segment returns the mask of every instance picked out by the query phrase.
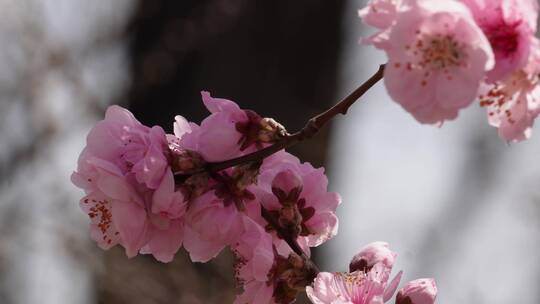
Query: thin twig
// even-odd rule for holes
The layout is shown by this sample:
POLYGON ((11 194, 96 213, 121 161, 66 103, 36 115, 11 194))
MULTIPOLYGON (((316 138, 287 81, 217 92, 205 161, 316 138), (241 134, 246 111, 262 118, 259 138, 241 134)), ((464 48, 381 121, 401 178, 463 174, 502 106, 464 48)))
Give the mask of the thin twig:
POLYGON ((264 219, 269 223, 276 232, 290 247, 290 248, 306 262, 309 269, 316 275, 320 271, 317 265, 308 257, 298 243, 296 238, 294 238, 282 228, 272 214, 268 210, 261 206, 261 214, 264 219))
POLYGON ((345 115, 352 104, 358 100, 365 93, 379 81, 383 78, 384 65, 380 65, 378 71, 354 91, 337 104, 324 112, 310 119, 304 127, 300 131, 286 136, 272 145, 252 153, 232 159, 219 162, 214 162, 208 163, 204 169, 215 172, 252 161, 261 160, 283 149, 290 147, 303 140, 311 138, 327 123, 334 117, 340 114, 345 115))

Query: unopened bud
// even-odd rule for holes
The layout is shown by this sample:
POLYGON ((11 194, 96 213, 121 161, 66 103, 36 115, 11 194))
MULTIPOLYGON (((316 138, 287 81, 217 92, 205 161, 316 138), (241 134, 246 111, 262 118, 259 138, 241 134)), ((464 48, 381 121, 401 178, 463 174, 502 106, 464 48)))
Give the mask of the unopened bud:
POLYGON ((428 278, 430 279, 418 279, 410 282, 405 285, 398 293, 396 297, 396 304, 433 304, 435 301, 437 293, 437 289, 436 284, 434 279, 428 278))
POLYGON ((358 271, 358 270, 366 272, 370 270, 374 265, 378 263, 382 263, 385 267, 390 268, 393 266, 395 260, 396 254, 389 249, 388 243, 384 242, 374 242, 367 245, 361 249, 359 253, 354 256, 350 263, 349 268, 350 272, 358 271))

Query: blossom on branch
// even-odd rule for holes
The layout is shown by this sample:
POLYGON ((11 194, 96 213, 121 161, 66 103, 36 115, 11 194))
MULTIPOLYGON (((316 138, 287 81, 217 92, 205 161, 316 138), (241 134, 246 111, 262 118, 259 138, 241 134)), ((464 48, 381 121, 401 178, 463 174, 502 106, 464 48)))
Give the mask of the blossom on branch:
POLYGON ((78 168, 72 175, 72 182, 88 194, 81 201, 81 207, 91 219, 91 235, 101 248, 107 249, 118 243, 125 247, 128 256, 135 256, 140 251, 153 254, 160 261, 169 262, 181 245, 183 237, 183 216, 186 210, 186 203, 182 191, 176 191, 173 175, 169 166, 170 151, 168 147, 165 132, 159 127, 148 128, 137 121, 130 112, 117 106, 113 106, 108 109, 104 120, 98 123, 90 132, 87 138, 87 145, 79 157, 78 168))
POLYGON ((257 185, 252 187, 257 199, 278 221, 280 227, 296 238, 301 246, 307 250, 311 247, 318 246, 337 234, 338 220, 335 214, 336 208, 341 202, 340 196, 336 193, 327 191, 328 180, 322 168, 316 169, 308 163, 301 163, 298 158, 286 152, 281 151, 265 159, 261 167, 257 185))
POLYGON ((72 174, 72 183, 85 190, 86 195, 81 201, 81 207, 90 217, 91 235, 101 248, 108 249, 117 244, 123 245, 129 258, 139 254, 151 254, 159 261, 170 262, 183 244, 193 262, 206 262, 217 256, 224 248, 230 248, 236 257, 235 276, 243 292, 237 297, 236 303, 291 303, 314 279, 317 269, 309 259, 309 248, 320 245, 337 233, 337 219, 335 212, 340 200, 339 195, 327 191, 328 182, 323 169, 317 169, 282 150, 265 159, 257 159, 213 171, 208 165, 214 162, 239 157, 264 148, 287 135, 284 128, 272 119, 262 118, 254 112, 241 109, 232 101, 210 97, 209 93, 202 92, 203 101, 211 114, 198 125, 180 116, 175 117, 174 134, 166 134, 161 127, 147 127, 138 122, 130 112, 117 106, 108 109, 104 120, 99 122, 89 133, 86 146, 80 156, 77 171, 72 174))

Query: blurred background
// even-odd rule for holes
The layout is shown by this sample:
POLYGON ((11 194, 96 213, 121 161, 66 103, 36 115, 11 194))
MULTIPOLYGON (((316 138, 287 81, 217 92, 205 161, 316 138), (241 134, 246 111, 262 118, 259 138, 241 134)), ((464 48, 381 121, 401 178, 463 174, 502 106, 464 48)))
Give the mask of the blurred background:
MULTIPOLYGON (((108 104, 119 104, 130 109, 141 122, 171 130, 173 115, 180 114, 198 122, 206 115, 198 92, 205 90, 280 121, 291 131, 301 128, 308 118, 334 103, 370 76, 385 59, 383 54, 357 42, 368 33, 356 15, 364 0, 307 0, 285 1, 242 0, 118 0, 112 1, 54 0, 0 0, 0 221, 0 303, 88 304, 93 303, 231 303, 235 293, 230 254, 225 252, 209 264, 192 264, 182 250, 171 264, 160 264, 150 257, 140 256, 128 260, 119 247, 103 252, 89 238, 87 217, 77 207, 82 192, 68 181, 91 126, 101 119, 108 104)), ((511 145, 503 143, 486 121, 485 113, 476 105, 463 112, 458 119, 439 128, 420 125, 389 98, 379 83, 350 112, 310 141, 293 148, 290 152, 328 170, 331 190, 341 192, 344 203, 339 207, 340 234, 313 253, 323 269, 333 271, 346 270, 350 258, 366 243, 385 239, 399 255, 396 268, 405 270, 404 281, 420 277, 436 277, 440 293, 438 303, 540 303, 540 162, 540 129, 528 142, 511 145)))

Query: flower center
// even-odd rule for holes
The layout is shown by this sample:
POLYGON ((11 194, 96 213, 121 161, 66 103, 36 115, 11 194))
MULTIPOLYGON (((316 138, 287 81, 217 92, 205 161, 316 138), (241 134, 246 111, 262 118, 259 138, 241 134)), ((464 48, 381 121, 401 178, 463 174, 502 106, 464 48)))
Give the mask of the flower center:
POLYGON ((417 64, 422 68, 434 71, 444 70, 448 68, 461 66, 464 62, 465 53, 463 50, 463 46, 450 34, 445 35, 437 34, 433 35, 423 34, 419 34, 417 39, 412 49, 413 54, 417 56, 418 60, 417 64))
MULTIPOLYGON (((460 42, 451 34, 446 34, 422 33, 419 29, 416 32, 416 39, 412 44, 408 44, 404 46, 407 53, 414 59, 408 62, 395 62, 393 68, 401 68, 403 63, 406 71, 421 70, 423 73, 421 83, 422 86, 426 86, 429 78, 434 73, 442 72, 448 81, 452 81, 453 77, 450 71, 451 68, 462 67, 466 66, 467 55, 465 50, 465 46, 460 42)), ((448 28, 450 26, 444 25, 448 28)))

